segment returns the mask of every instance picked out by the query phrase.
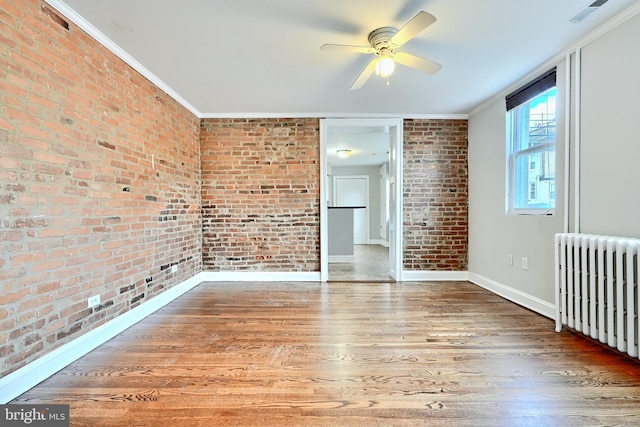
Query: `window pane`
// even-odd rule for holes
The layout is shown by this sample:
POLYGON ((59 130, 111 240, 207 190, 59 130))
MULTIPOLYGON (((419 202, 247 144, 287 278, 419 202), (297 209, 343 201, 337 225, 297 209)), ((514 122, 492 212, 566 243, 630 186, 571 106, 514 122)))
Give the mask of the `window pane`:
POLYGON ((513 162, 510 169, 510 184, 514 186, 510 190, 510 206, 516 209, 550 209, 555 208, 555 152, 556 130, 556 88, 554 87, 511 110, 509 123, 511 127, 510 131, 511 141, 510 145, 513 162))
POLYGON ((514 165, 514 200, 513 207, 517 209, 549 209, 555 207, 555 149, 546 149, 534 154, 526 154, 516 155, 514 165), (537 157, 536 168, 530 168, 532 157, 537 157))
POLYGON ((519 108, 526 107, 529 111, 529 122, 528 126, 529 146, 535 146, 555 142, 556 134, 556 88, 552 88, 535 98, 519 108))

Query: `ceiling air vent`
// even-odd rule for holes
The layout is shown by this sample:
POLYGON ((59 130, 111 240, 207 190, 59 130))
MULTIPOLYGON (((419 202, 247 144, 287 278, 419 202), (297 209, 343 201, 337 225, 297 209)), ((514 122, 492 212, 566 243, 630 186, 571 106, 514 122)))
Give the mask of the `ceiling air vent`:
POLYGON ((596 0, 590 4, 586 7, 580 11, 572 18, 570 20, 571 23, 577 23, 581 21, 600 7, 605 4, 609 0, 596 0))

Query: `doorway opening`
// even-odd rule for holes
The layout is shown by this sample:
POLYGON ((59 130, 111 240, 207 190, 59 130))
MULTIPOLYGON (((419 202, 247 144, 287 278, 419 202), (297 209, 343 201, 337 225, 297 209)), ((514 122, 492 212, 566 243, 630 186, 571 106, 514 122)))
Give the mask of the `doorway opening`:
POLYGON ((321 233, 321 281, 400 281, 402 252, 401 238, 402 198, 402 119, 322 119, 320 123, 321 157, 321 233))

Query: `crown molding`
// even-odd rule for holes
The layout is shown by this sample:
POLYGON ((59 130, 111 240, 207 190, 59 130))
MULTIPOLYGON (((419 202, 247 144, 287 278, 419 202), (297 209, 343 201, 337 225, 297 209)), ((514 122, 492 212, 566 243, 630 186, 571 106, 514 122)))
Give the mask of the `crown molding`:
POLYGON ((180 104, 199 118, 200 118, 202 113, 182 97, 168 85, 150 71, 139 62, 120 47, 65 3, 59 0, 43 0, 48 4, 89 35, 118 57, 180 104))
POLYGON ((244 112, 240 113, 202 113, 199 118, 223 119, 226 118, 314 118, 343 119, 345 118, 356 119, 360 118, 365 119, 395 118, 410 119, 434 119, 457 120, 464 120, 468 119, 468 114, 432 114, 392 113, 328 113, 314 112, 302 113, 298 112, 294 113, 253 112, 252 112, 244 112))
POLYGON ((61 0, 43 0, 62 14, 68 19, 143 76, 200 119, 207 118, 383 118, 396 117, 410 119, 429 119, 468 120, 469 114, 424 114, 402 113, 359 113, 337 112, 328 113, 324 112, 292 113, 251 112, 215 113, 214 112, 204 113, 200 111, 144 66, 74 10, 61 0))

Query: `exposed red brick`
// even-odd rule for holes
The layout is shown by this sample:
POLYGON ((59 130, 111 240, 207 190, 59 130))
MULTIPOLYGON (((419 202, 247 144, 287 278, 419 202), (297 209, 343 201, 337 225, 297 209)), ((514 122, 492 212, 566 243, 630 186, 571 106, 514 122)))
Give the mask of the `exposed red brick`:
POLYGON ((0 254, 0 304, 7 315, 0 333, 8 341, 0 343, 0 377, 130 309, 132 299, 143 291, 146 300, 201 271, 199 119, 70 22, 68 32, 64 27, 66 21, 56 11, 36 0, 0 0, 3 12, 3 35, 0 42, 7 54, 0 56, 0 170, 0 254), (120 293, 120 289, 153 275, 155 287, 120 293), (86 299, 97 293, 103 300, 96 313, 86 307, 86 299), (177 273, 161 272, 160 265, 174 263, 180 267, 177 273), (158 220, 166 210, 171 211, 171 221, 158 220), (152 166, 152 157, 164 159, 165 163, 152 166), (36 313, 43 324, 32 325, 36 313), (145 201, 145 195, 154 195, 155 202, 145 201), (125 184, 131 191, 122 192, 125 184))
POLYGON ((246 270, 269 271, 319 271, 319 119, 204 119, 201 124, 203 248, 203 269, 210 271, 237 271, 246 270))
MULTIPOLYGON (((0 42, 7 54, 0 56, 0 194, 0 339, 0 377, 7 374, 202 271, 288 271, 311 272, 319 270, 319 119, 198 119, 70 22, 68 32, 49 8, 45 14, 37 0, 1 0, 5 27, 0 42), (93 309, 86 308, 86 298, 100 293, 102 305, 93 309)), ((466 270, 467 232, 467 122, 463 120, 405 120, 404 163, 404 268, 408 270, 466 270)))
POLYGON ((465 271, 467 266, 468 208, 467 137, 467 120, 443 120, 421 119, 404 121, 403 166, 403 266, 404 270, 429 271, 465 271))

